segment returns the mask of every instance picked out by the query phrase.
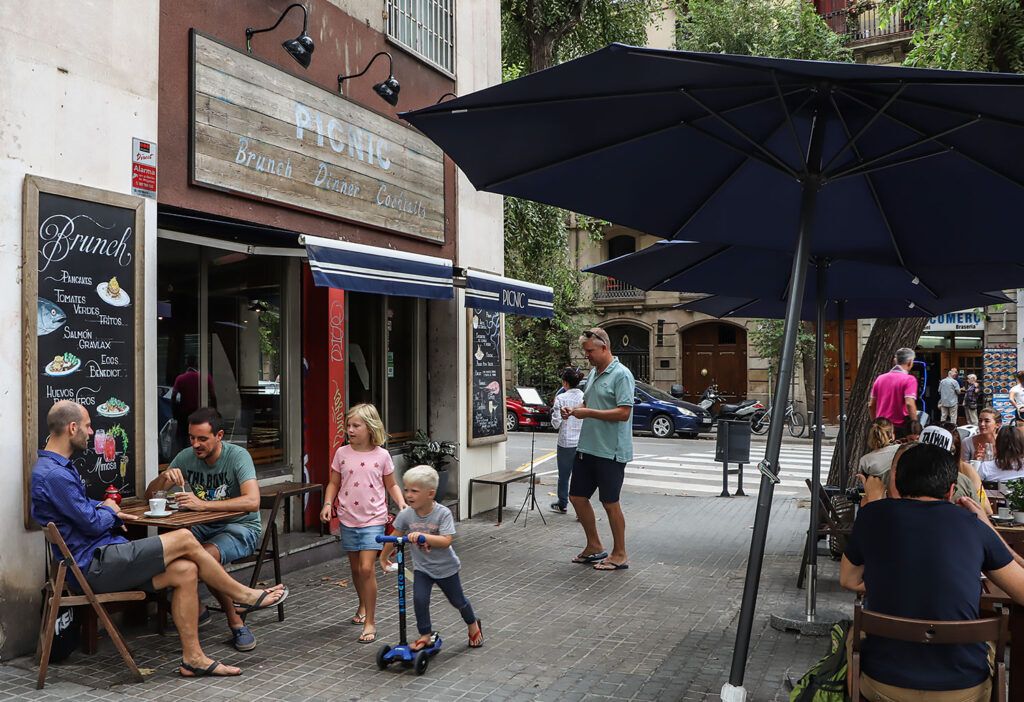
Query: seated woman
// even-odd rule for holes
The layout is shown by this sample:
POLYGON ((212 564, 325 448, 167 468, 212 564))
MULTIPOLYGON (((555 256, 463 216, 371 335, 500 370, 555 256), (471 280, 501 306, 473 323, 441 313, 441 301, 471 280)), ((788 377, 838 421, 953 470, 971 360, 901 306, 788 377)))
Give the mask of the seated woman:
POLYGON ((958 462, 958 469, 961 477, 958 478, 958 488, 954 496, 954 500, 961 496, 960 487, 966 485, 965 478, 970 481, 971 486, 970 491, 962 493, 975 499, 981 506, 987 515, 991 515, 993 511, 982 484, 982 480, 973 466, 961 458, 962 454, 961 436, 952 423, 942 423, 941 427, 951 434, 952 442, 952 453, 958 462))
POLYGON ((998 481, 1006 481, 1024 478, 1024 435, 1014 427, 1004 426, 997 432, 995 444, 995 459, 991 461, 983 461, 977 470, 981 480, 998 481))
POLYGON ((862 456, 858 464, 858 472, 868 476, 875 476, 881 478, 884 483, 888 482, 887 474, 890 469, 899 444, 895 443, 894 428, 892 422, 884 417, 878 417, 869 425, 868 444, 869 452, 862 456))

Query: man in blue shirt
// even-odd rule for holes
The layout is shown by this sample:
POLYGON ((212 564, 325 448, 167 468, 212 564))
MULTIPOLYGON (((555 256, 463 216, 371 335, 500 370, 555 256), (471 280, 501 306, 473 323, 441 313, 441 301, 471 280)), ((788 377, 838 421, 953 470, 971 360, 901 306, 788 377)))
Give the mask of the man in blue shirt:
MULTIPOLYGON (((253 611, 275 606, 287 596, 287 588, 280 586, 262 591, 245 587, 232 578, 186 528, 131 542, 113 530, 124 530, 124 521, 138 518, 119 511, 118 503, 109 499, 99 502, 87 498, 84 482, 69 460, 74 453, 85 449, 93 432, 88 411, 80 405, 69 401, 59 401, 47 414, 48 440, 33 469, 30 488, 32 517, 43 526, 50 522, 55 524, 90 587, 97 593, 134 589, 152 591, 173 587, 172 614, 182 645, 182 656, 179 671, 182 676, 219 675, 239 675, 241 669, 225 665, 206 656, 199 645, 197 580, 230 594, 239 611, 253 611)), ((54 557, 60 559, 60 552, 54 548, 54 557)))
MULTIPOLYGON (((1024 603, 1024 568, 1017 564, 1005 543, 990 525, 981 507, 968 496, 950 503, 957 479, 957 462, 948 450, 924 443, 905 450, 894 468, 897 497, 873 501, 861 508, 841 561, 840 582, 843 587, 866 594, 865 609, 904 618, 949 621, 978 619, 982 571, 1019 603, 1024 603)), ((869 699, 916 699, 969 701, 989 699, 991 681, 987 647, 983 644, 933 646, 868 636, 861 647, 861 692, 869 699)))
POLYGON ((583 420, 569 487, 569 496, 587 538, 587 543, 582 552, 573 559, 573 563, 592 563, 596 570, 622 570, 628 568, 625 546, 625 522, 620 503, 620 493, 624 478, 625 465, 632 459, 632 415, 635 385, 631 372, 612 355, 608 334, 601 328, 593 328, 584 332, 579 339, 585 355, 592 368, 581 405, 574 407, 562 407, 562 418, 576 417, 583 420), (597 531, 595 515, 590 500, 596 490, 606 512, 613 537, 613 548, 610 556, 605 551, 597 531))

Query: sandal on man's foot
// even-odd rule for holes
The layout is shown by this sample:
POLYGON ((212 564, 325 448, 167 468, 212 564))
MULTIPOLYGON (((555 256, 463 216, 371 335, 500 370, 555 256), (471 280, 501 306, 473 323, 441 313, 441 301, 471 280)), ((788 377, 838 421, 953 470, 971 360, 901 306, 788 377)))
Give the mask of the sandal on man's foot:
POLYGON ((478 618, 476 622, 478 629, 476 635, 469 635, 469 647, 476 648, 480 647, 484 644, 484 639, 482 631, 482 626, 481 622, 478 618))
POLYGON ((234 604, 236 611, 239 615, 245 615, 253 612, 278 606, 284 602, 289 593, 288 587, 285 587, 280 590, 264 590, 255 603, 249 604, 235 602, 234 604), (266 597, 274 592, 281 592, 280 598, 268 604, 263 604, 266 597))
POLYGON ((591 564, 603 560, 608 556, 608 552, 600 552, 602 553, 588 554, 581 553, 572 559, 572 563, 581 564, 591 564))
POLYGON ((179 662, 179 674, 183 677, 203 677, 207 676, 222 677, 229 677, 241 675, 240 669, 238 672, 218 673, 214 672, 218 667, 224 665, 220 661, 214 660, 209 667, 205 668, 190 665, 182 659, 179 662))

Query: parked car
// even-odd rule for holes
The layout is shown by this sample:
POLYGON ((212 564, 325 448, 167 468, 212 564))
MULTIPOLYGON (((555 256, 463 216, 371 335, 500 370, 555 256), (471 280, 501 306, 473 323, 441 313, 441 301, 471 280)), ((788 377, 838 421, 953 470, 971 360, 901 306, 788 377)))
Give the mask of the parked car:
POLYGON ((681 400, 649 384, 637 381, 635 385, 635 392, 633 412, 633 431, 650 431, 657 438, 667 438, 676 433, 691 438, 702 432, 711 431, 713 422, 711 413, 695 404, 681 400))
POLYGON ((526 406, 519 399, 505 398, 506 412, 506 431, 513 431, 523 427, 534 427, 538 428, 551 427, 551 408, 545 405, 538 406, 532 405, 526 406))

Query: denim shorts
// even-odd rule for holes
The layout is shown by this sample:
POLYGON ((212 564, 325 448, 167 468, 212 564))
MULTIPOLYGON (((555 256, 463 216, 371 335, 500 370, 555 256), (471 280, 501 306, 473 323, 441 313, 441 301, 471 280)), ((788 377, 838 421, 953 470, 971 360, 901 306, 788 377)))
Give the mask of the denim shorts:
POLYGON ((215 545, 219 550, 221 564, 227 564, 237 559, 252 555, 258 548, 261 532, 241 523, 216 523, 195 525, 189 528, 201 544, 209 543, 215 545))
POLYGON ((345 552, 353 552, 367 550, 381 550, 383 545, 375 541, 375 536, 385 534, 385 525, 374 525, 363 527, 348 527, 343 524, 341 526, 342 547, 345 552))

